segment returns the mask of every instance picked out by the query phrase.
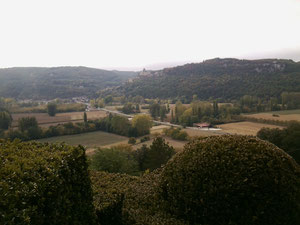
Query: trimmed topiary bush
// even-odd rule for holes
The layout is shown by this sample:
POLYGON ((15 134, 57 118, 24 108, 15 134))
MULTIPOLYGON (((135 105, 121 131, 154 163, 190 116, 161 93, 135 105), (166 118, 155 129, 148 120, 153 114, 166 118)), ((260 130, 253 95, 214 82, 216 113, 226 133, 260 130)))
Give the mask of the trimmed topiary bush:
POLYGON ((274 145, 253 137, 241 136, 218 136, 199 140, 195 140, 186 145, 184 151, 177 154, 169 161, 163 170, 159 179, 158 190, 158 197, 164 201, 162 208, 167 212, 192 224, 219 225, 291 225, 300 224, 300 168, 292 158, 274 145))
POLYGON ((90 181, 88 174, 86 157, 84 148, 80 146, 74 147, 63 144, 44 144, 33 142, 10 141, 0 140, 0 224, 11 225, 21 224, 24 225, 39 225, 43 224, 60 225, 64 224, 85 225, 85 224, 92 225, 96 223, 92 199, 92 193, 90 181))

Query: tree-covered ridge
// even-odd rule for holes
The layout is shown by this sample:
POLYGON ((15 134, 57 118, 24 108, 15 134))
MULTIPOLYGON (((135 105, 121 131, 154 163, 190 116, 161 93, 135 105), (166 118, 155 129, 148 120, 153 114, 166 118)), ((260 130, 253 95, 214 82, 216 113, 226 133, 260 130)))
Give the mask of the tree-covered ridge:
POLYGON ((66 98, 82 96, 94 96, 96 92, 102 89, 118 85, 125 81, 129 78, 135 76, 135 72, 109 71, 84 67, 55 67, 51 68, 33 67, 22 68, 22 67, 14 68, 0 69, 0 96, 24 99, 32 98, 35 99, 43 99, 66 98))
POLYGON ((279 97, 282 92, 295 92, 300 91, 300 64, 290 60, 267 59, 259 60, 217 59, 208 60, 201 63, 194 63, 172 68, 167 68, 160 71, 143 71, 138 78, 118 88, 118 92, 133 96, 140 95, 147 98, 169 98, 184 97, 190 100, 195 93, 201 100, 206 100, 210 98, 215 99, 228 100, 239 99, 246 94, 263 98, 279 97))

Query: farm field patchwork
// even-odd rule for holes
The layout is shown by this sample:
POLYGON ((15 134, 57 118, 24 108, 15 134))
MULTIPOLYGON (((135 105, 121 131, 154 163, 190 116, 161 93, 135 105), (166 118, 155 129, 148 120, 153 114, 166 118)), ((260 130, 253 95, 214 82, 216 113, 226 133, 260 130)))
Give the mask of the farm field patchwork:
MULTIPOLYGON (((59 123, 76 121, 78 122, 83 121, 83 112, 70 112, 68 113, 58 113, 53 117, 50 116, 46 113, 24 113, 12 114, 13 119, 12 126, 16 127, 18 123, 18 119, 25 117, 35 117, 37 120, 39 125, 43 125, 44 127, 46 126, 55 125, 59 123)), ((106 116, 106 112, 102 111, 89 111, 91 112, 87 112, 87 115, 88 119, 94 119, 101 118, 106 116)))
POLYGON ((219 126, 222 130, 224 132, 231 134, 249 135, 253 135, 255 136, 260 129, 264 127, 269 128, 282 128, 284 127, 274 125, 262 124, 263 123, 245 122, 238 122, 236 123, 231 123, 219 125, 219 126))

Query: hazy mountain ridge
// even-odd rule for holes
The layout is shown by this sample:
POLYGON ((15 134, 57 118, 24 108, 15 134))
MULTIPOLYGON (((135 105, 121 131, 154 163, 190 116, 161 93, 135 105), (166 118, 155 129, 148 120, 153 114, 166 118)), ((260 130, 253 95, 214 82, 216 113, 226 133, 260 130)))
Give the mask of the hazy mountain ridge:
POLYGON ((226 100, 233 99, 237 99, 246 94, 261 97, 278 97, 284 91, 300 91, 300 64, 291 60, 277 59, 243 60, 229 58, 223 59, 218 58, 207 60, 200 63, 193 63, 157 71, 144 71, 140 73, 138 77, 118 88, 117 92, 128 95, 140 95, 147 98, 154 98, 158 97, 163 98, 185 97, 191 99, 194 94, 197 94, 200 99, 218 98, 226 100))
POLYGON ((16 67, 14 68, 0 69, 0 96, 17 98, 22 99, 30 98, 37 99, 67 98, 81 96, 94 96, 96 92, 107 87, 118 86, 127 80, 127 79, 135 76, 137 72, 110 71, 85 67, 52 67, 48 68, 42 67, 16 67))

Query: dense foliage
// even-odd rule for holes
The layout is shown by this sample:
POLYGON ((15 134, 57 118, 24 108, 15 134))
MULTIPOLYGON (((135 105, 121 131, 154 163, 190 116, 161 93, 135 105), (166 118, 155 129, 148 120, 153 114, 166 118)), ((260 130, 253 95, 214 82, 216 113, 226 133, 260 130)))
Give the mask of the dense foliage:
POLYGON ((95 223, 94 209, 92 203, 92 192, 87 169, 87 164, 84 147, 73 147, 62 144, 42 144, 34 142, 24 142, 16 141, 12 142, 8 141, 0 140, 0 210, 1 214, 0 219, 0 224, 13 225, 19 224, 26 225, 32 225, 49 224, 53 225, 70 224, 87 224, 91 225, 95 223))
POLYGON ((133 225, 137 224, 142 225, 186 225, 188 224, 173 218, 168 214, 160 210, 157 204, 155 185, 157 182, 160 171, 156 171, 145 175, 141 177, 136 177, 123 174, 118 174, 94 171, 91 171, 91 177, 94 196, 94 204, 99 225, 133 225))
POLYGON ((4 98, 0 97, 0 133, 2 129, 3 130, 4 130, 8 129, 11 125, 12 121, 12 117, 10 113, 7 108, 7 103, 4 98))
POLYGON ((141 114, 137 115, 132 119, 132 126, 135 130, 136 129, 138 136, 146 135, 150 133, 150 129, 152 126, 152 121, 149 115, 141 114))
POLYGON ((5 130, 7 129, 11 126, 12 120, 11 114, 7 111, 0 111, 0 131, 1 129, 5 130))
POLYGON ((122 112, 126 114, 128 114, 139 113, 140 111, 139 106, 138 104, 134 106, 132 103, 128 102, 126 103, 125 103, 123 107, 121 109, 122 112))
POLYGON ((25 140, 27 139, 28 140, 38 139, 44 136, 41 128, 38 125, 38 123, 35 117, 23 117, 18 120, 18 127, 19 131, 12 129, 7 133, 7 137, 11 138, 12 139, 17 138, 25 140))
POLYGON ((193 224, 220 225, 231 224, 256 225, 294 225, 300 223, 300 168, 294 160, 276 146, 252 137, 242 136, 220 136, 206 138, 194 141, 185 146, 185 150, 179 153, 165 166, 159 179, 159 195, 165 202, 162 207, 168 212, 193 224))
POLYGON ((146 174, 135 182, 130 184, 128 189, 125 194, 122 211, 122 219, 124 225, 187 225, 190 224, 186 221, 175 218, 174 216, 161 209, 162 200, 157 196, 157 183, 158 185, 161 169, 159 169, 147 174, 146 174))
POLYGON ((96 171, 91 171, 90 175, 92 183, 94 203, 95 208, 98 221, 98 224, 105 225, 123 225, 122 218, 122 212, 124 196, 128 189, 130 185, 134 183, 140 178, 124 174, 110 173, 96 171))
POLYGON ((67 98, 82 96, 95 96, 96 92, 102 89, 113 86, 119 85, 130 77, 135 76, 135 72, 131 72, 109 71, 84 67, 64 67, 42 68, 16 68, 0 69, 0 96, 22 99, 44 99, 67 98))
POLYGON ((218 124, 235 121, 234 116, 240 114, 240 108, 231 104, 224 104, 220 105, 215 101, 212 103, 195 100, 188 106, 184 105, 178 100, 175 105, 175 109, 171 111, 171 122, 181 124, 185 126, 193 126, 194 123, 203 122, 209 122, 212 124, 218 124))
POLYGON ((161 105, 156 102, 152 104, 149 107, 149 111, 152 117, 155 119, 158 117, 160 117, 161 122, 162 120, 163 122, 166 117, 166 114, 169 113, 170 109, 168 104, 167 107, 163 104, 161 105))
POLYGON ((170 158, 175 154, 174 148, 167 143, 165 141, 162 137, 158 137, 153 140, 152 144, 148 147, 144 145, 136 150, 132 149, 131 145, 122 144, 108 148, 101 148, 95 151, 95 152, 91 157, 91 169, 101 171, 113 173, 125 173, 131 175, 138 175, 147 170, 152 171, 158 168, 167 163, 170 158))
POLYGON ((172 68, 168 68, 160 71, 147 71, 150 73, 146 76, 141 76, 132 82, 117 88, 116 93, 121 93, 128 96, 134 96, 139 95, 148 98, 174 98, 185 99, 191 102, 193 94, 196 94, 200 100, 217 99, 224 101, 240 99, 243 95, 249 95, 263 98, 280 97, 282 92, 300 92, 300 65, 290 60, 251 60, 221 59, 218 58, 198 63, 189 64, 172 68))
POLYGON ((122 144, 124 145, 113 146, 110 148, 101 148, 95 151, 95 152, 91 157, 91 169, 101 171, 112 173, 124 173, 132 175, 137 175, 139 170, 137 161, 135 160, 133 151, 130 145, 126 145, 122 144))
POLYGON ((275 129, 267 128, 262 128, 257 134, 258 137, 264 140, 266 140, 274 144, 284 150, 296 160, 299 165, 300 165, 300 123, 298 122, 290 122, 287 128, 282 129, 274 128, 275 129))
POLYGON ((174 148, 167 143, 165 141, 162 137, 158 137, 153 140, 152 144, 148 147, 145 145, 135 151, 134 154, 139 166, 139 169, 142 171, 148 170, 152 171, 158 168, 167 163, 170 158, 175 154, 175 152, 174 148))

